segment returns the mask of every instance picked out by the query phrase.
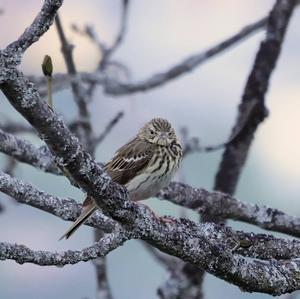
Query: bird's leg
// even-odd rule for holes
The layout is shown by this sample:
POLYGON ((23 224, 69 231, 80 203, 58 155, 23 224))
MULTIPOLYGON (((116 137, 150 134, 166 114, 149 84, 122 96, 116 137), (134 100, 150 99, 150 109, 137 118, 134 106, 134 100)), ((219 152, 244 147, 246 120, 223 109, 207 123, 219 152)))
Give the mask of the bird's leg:
POLYGON ((146 204, 140 202, 136 202, 140 205, 145 207, 150 210, 154 217, 161 222, 162 222, 166 224, 170 224, 174 223, 174 219, 173 219, 169 216, 161 216, 157 214, 146 204))

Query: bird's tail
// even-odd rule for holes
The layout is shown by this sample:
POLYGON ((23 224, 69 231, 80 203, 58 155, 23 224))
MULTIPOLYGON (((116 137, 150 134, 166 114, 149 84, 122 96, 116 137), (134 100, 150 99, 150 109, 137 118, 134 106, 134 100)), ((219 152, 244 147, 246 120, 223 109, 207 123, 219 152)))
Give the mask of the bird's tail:
POLYGON ((81 225, 85 223, 90 216, 95 212, 97 208, 93 201, 88 205, 87 205, 75 222, 73 224, 64 234, 59 240, 61 240, 65 238, 68 239, 81 225))

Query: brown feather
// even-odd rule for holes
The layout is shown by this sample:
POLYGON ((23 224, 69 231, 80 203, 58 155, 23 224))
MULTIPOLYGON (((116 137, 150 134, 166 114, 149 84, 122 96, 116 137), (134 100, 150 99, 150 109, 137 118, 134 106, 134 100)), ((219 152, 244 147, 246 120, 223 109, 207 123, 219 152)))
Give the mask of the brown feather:
MULTIPOLYGON (((90 216, 96 211, 97 207, 94 202, 89 203, 91 204, 86 205, 80 215, 73 224, 64 234, 59 240, 61 240, 65 238, 68 239, 81 225, 85 223, 90 216)), ((89 198, 88 196, 86 199, 89 198)))
POLYGON ((128 143, 119 149, 111 160, 105 165, 105 169, 110 176, 111 176, 112 180, 120 184, 124 185, 126 184, 146 168, 154 153, 154 151, 157 146, 146 141, 140 139, 136 137, 128 143))

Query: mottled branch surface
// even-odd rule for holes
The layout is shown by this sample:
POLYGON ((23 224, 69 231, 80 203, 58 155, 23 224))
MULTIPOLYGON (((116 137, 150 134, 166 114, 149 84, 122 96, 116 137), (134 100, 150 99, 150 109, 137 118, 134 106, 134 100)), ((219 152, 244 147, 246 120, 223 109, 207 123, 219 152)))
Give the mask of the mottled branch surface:
POLYGON ((265 206, 260 206, 237 200, 237 199, 230 195, 220 192, 208 192, 207 190, 200 188, 194 188, 185 184, 172 182, 168 187, 161 190, 157 196, 162 199, 165 199, 181 206, 192 209, 202 214, 208 215, 225 219, 229 219, 236 220, 252 224, 267 230, 276 231, 300 238, 300 218, 291 216, 277 209, 265 206))
POLYGON ((231 142, 227 146, 224 152, 221 164, 216 178, 215 189, 226 193, 233 194, 236 187, 241 170, 245 162, 255 133, 260 123, 264 120, 267 115, 267 110, 265 106, 265 96, 268 89, 270 77, 276 65, 281 50, 284 37, 291 15, 296 4, 296 1, 291 0, 277 0, 271 12, 268 20, 265 40, 261 44, 255 59, 254 64, 247 81, 242 98, 235 127, 233 128, 232 135, 237 131, 239 132, 238 136, 231 142))
POLYGON ((26 140, 24 139, 5 132, 0 129, 0 152, 4 153, 12 157, 21 162, 23 162, 33 166, 46 172, 49 172, 55 174, 62 174, 61 170, 56 166, 53 156, 47 147, 48 146, 42 146, 38 148, 26 140))
MULTIPOLYGON (((59 217, 64 220, 74 221, 79 215, 81 211, 81 205, 73 199, 67 198, 60 198, 49 194, 33 186, 33 185, 11 177, 0 170, 0 191, 14 198, 20 203, 34 207, 59 217)), ((101 229, 105 232, 111 232, 117 227, 117 223, 99 212, 90 217, 86 224, 90 226, 96 227, 101 229)))
POLYGON ((13 260, 20 264, 27 263, 31 263, 36 264, 42 266, 49 266, 53 265, 58 266, 63 266, 69 264, 75 264, 79 262, 92 260, 104 256, 112 250, 120 246, 124 243, 126 239, 125 235, 121 235, 120 233, 113 233, 111 234, 106 234, 103 238, 93 245, 82 250, 78 251, 74 251, 70 250, 61 252, 37 251, 31 249, 23 245, 13 244, 5 242, 0 242, 0 260, 12 259, 13 260))
MULTIPOLYGON (((177 283, 175 295, 181 293, 187 298, 188 289, 196 292, 198 297, 203 295, 195 282, 201 282, 203 276, 196 276, 204 270, 249 292, 260 292, 275 295, 279 295, 300 289, 300 241, 278 238, 268 235, 239 232, 223 225, 211 223, 196 223, 187 219, 159 218, 147 207, 130 201, 125 187, 117 184, 106 174, 101 165, 94 160, 93 153, 85 150, 92 138, 88 131, 87 139, 75 137, 61 117, 42 100, 34 84, 27 79, 15 66, 20 62, 20 55, 49 28, 62 1, 45 1, 40 13, 31 25, 18 40, 0 52, 0 88, 11 104, 33 127, 43 139, 61 171, 67 172, 71 182, 94 199, 103 214, 97 213, 86 224, 96 227, 106 228, 106 232, 97 243, 79 251, 52 252, 32 250, 23 245, 0 242, 0 260, 12 259, 19 263, 29 262, 39 265, 57 265, 61 266, 96 259, 104 256, 130 239, 140 239, 163 252, 178 258, 189 264, 178 263, 181 267, 171 268, 174 274, 168 282, 177 283), (185 285, 177 285, 183 279, 185 285)), ((216 189, 233 193, 256 128, 265 116, 264 98, 270 76, 278 57, 286 28, 296 1, 278 0, 275 5, 268 19, 266 39, 262 43, 246 86, 237 122, 232 134, 235 138, 227 145, 216 181, 216 189), (226 185, 221 175, 227 178, 226 185)), ((274 209, 254 206, 239 201, 228 195, 216 192, 208 192, 202 189, 194 189, 185 185, 174 183, 160 193, 160 197, 214 216, 230 217, 269 229, 284 232, 295 236, 299 235, 299 220, 274 209)), ((80 212, 80 207, 73 199, 60 199, 37 189, 32 185, 16 179, 0 171, 0 191, 11 196, 24 203, 48 212, 67 220, 74 220, 80 212)), ((117 95, 146 90, 160 85, 188 71, 265 25, 265 19, 203 54, 194 56, 166 72, 150 78, 148 82, 135 85, 129 89, 127 85, 106 85, 108 80, 104 80, 107 91, 117 95)), ((67 60, 72 59, 70 46, 67 42, 58 18, 58 29, 62 44, 66 47, 64 52, 72 84, 78 86, 73 91, 79 110, 80 121, 85 121, 89 125, 89 115, 86 104, 87 98, 80 86, 81 82, 75 68, 67 60)), ((2 131, 2 151, 13 155, 19 159, 30 156, 28 148, 32 149, 38 157, 39 150, 27 142, 2 131), (23 152, 19 154, 20 147, 23 152)), ((164 296, 174 289, 161 287, 160 295, 164 296)), ((126 12, 128 1, 123 1, 126 12)), ((39 166, 39 159, 35 163, 39 166)))
MULTIPOLYGON (((106 245, 107 252, 100 247, 99 251, 92 249, 83 250, 84 254, 80 252, 54 253, 38 251, 37 253, 23 246, 3 243, 5 250, 0 251, 0 259, 13 259, 19 262, 31 262, 44 265, 61 265, 93 259, 107 253, 129 239, 136 238, 143 239, 164 252, 174 255, 227 281, 238 285, 249 291, 258 291, 277 295, 300 288, 300 277, 297 276, 300 271, 297 258, 300 253, 300 241, 282 239, 264 235, 240 232, 236 232, 225 226, 207 223, 198 224, 185 219, 175 219, 170 223, 162 222, 147 208, 128 201, 123 194, 125 204, 131 207, 129 211, 124 211, 122 216, 120 208, 117 216, 121 220, 129 214, 136 219, 135 223, 124 221, 123 227, 115 226, 113 232, 105 237, 105 243, 101 238, 100 243, 106 245), (292 280, 290 284, 281 285, 283 280, 292 280), (111 238, 112 234, 117 237, 113 239, 112 244, 106 242, 111 238), (255 258, 253 260, 246 259, 241 256, 255 258), (46 257, 40 262, 41 256, 46 257)), ((35 189, 32 185, 26 184, 0 172, 1 181, 0 190, 5 193, 20 199, 24 202, 51 212, 59 216, 72 214, 74 209, 78 211, 80 206, 69 200, 62 202, 58 199, 35 189), (60 210, 56 210, 56 205, 60 206, 60 210)), ((96 225, 99 225, 98 221, 96 217, 96 225)))
MULTIPOLYGON (((158 194, 158 197, 189 208, 194 209, 200 212, 209 212, 210 214, 225 215, 229 218, 243 221, 247 223, 258 225, 258 226, 268 224, 268 229, 275 231, 284 231, 288 234, 299 236, 299 218, 290 216, 278 210, 249 204, 238 200, 228 195, 218 192, 209 192, 203 189, 193 188, 185 184, 173 182, 166 188, 158 194), (274 224, 270 224, 270 217, 274 218, 278 217, 274 224), (295 231, 292 231, 292 227, 295 227, 295 231)), ((14 198, 19 202, 42 210, 51 214, 59 217, 64 220, 74 221, 78 216, 81 210, 81 205, 73 199, 56 197, 38 189, 29 183, 25 183, 0 171, 0 191, 14 198)), ((109 233, 119 228, 117 223, 99 212, 89 218, 86 224, 90 226, 96 227, 109 233)), ((289 252, 295 257, 298 253, 294 251, 289 252)), ((251 239, 246 233, 243 238, 251 239)), ((256 240, 252 240, 251 244, 256 240)), ((266 243, 260 242, 264 245, 266 243)))
MULTIPOLYGON (((264 120, 267 115, 267 110, 265 106, 265 96, 271 75, 274 69, 279 56, 287 27, 292 13, 296 5, 296 1, 282 0, 277 0, 267 19, 266 35, 260 46, 256 56, 255 61, 247 81, 242 98, 237 119, 228 142, 225 147, 224 151, 215 180, 214 189, 229 194, 234 194, 242 169, 246 161, 250 147, 256 131, 260 123, 264 120)), ((204 272, 199 272, 195 266, 193 271, 189 265, 185 265, 181 270, 187 274, 183 276, 178 275, 177 285, 181 285, 180 278, 184 277, 185 285, 177 290, 177 295, 188 290, 192 290, 196 287, 200 288, 203 281, 204 272)), ((208 222, 224 222, 225 218, 221 215, 217 216, 215 215, 202 213, 202 220, 208 222)), ((202 291, 197 293, 188 295, 190 299, 203 299, 202 291)), ((175 297, 165 297, 166 299, 175 297)))
MULTIPOLYGON (((235 232, 227 227, 208 223, 197 224, 185 219, 178 220, 174 219, 172 224, 159 223, 157 218, 151 213, 147 213, 146 208, 138 207, 137 212, 141 215, 139 224, 143 224, 142 229, 138 228, 127 227, 116 232, 106 235, 96 244, 81 251, 68 251, 59 253, 55 252, 34 251, 22 245, 4 243, 0 243, 0 260, 12 259, 20 263, 29 262, 41 265, 62 265, 94 259, 105 255, 122 244, 127 240, 133 238, 141 238, 160 249, 206 270, 216 276, 241 287, 246 291, 255 291, 278 295, 299 289, 300 277, 300 263, 297 257, 282 261, 282 255, 278 256, 280 260, 265 261, 241 256, 246 249, 242 248, 237 255, 235 251, 246 242, 242 242, 248 236, 241 232, 235 232)), ((299 253, 299 242, 293 241, 284 241, 279 239, 287 248, 286 252, 291 252, 290 246, 296 247, 299 253)), ((265 247, 277 241, 274 237, 269 236, 269 243, 266 242, 266 238, 263 234, 260 241, 265 247)), ((252 256, 259 257, 253 241, 251 250, 252 256)), ((255 233, 250 238, 255 239, 255 233)), ((270 245, 270 253, 273 247, 270 245)), ((263 249, 262 254, 267 251, 263 249)))
MULTIPOLYGON (((72 77, 71 86, 74 99, 78 109, 78 117, 79 119, 77 129, 76 131, 80 141, 88 152, 93 156, 94 156, 96 142, 94 142, 93 129, 90 114, 88 107, 88 103, 93 93, 92 86, 86 89, 84 85, 77 75, 77 71, 73 55, 73 47, 67 40, 59 15, 56 15, 55 22, 62 48, 61 48, 67 68, 68 74, 72 77)), ((98 288, 97 292, 99 299, 112 299, 111 293, 107 279, 106 270, 106 262, 105 257, 99 257, 95 263, 97 282, 98 288)), ((96 241, 103 236, 103 231, 95 230, 94 233, 96 241)))
POLYGON ((58 10, 62 4, 64 0, 45 0, 41 10, 33 22, 16 41, 7 46, 5 52, 10 55, 15 53, 21 54, 25 52, 34 42, 38 41, 41 36, 47 31, 52 24, 55 16, 58 10))
MULTIPOLYGON (((138 205, 128 200, 126 189, 112 182, 95 161, 83 150, 78 141, 70 132, 58 115, 50 109, 46 103, 34 97, 38 93, 28 94, 27 87, 19 89, 24 83, 26 87, 28 83, 22 74, 18 72, 18 80, 0 86, 11 102, 33 125, 45 139, 45 141, 54 154, 60 157, 63 164, 76 181, 89 195, 93 196, 104 212, 120 222, 134 234, 140 238, 146 240, 156 247, 162 250, 192 263, 223 279, 239 285, 250 290, 254 288, 253 281, 249 277, 254 275, 255 269, 265 274, 268 281, 267 288, 259 284, 255 284, 256 291, 278 292, 277 285, 275 291, 273 279, 270 285, 268 266, 261 267, 253 260, 253 272, 247 271, 252 268, 244 266, 249 260, 238 260, 239 264, 243 265, 233 275, 232 268, 237 268, 236 259, 228 249, 215 252, 206 240, 206 224, 202 227, 186 220, 175 220, 172 226, 159 221, 149 209, 138 205), (22 104, 24 98, 27 99, 30 95, 32 104, 30 109, 22 104), (20 91, 25 92, 22 96, 11 96, 20 91), (247 275, 239 276, 241 271, 246 271, 247 275)), ((275 282, 283 278, 278 275, 274 275, 275 282)), ((291 275, 287 269, 286 275, 291 275)), ((213 236, 211 231, 208 236, 213 236)))

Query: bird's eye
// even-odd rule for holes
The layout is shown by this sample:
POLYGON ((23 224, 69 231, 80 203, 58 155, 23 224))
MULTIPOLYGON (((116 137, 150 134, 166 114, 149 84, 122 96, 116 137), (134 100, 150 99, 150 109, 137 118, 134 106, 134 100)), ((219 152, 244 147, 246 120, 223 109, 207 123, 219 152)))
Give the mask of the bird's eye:
POLYGON ((154 130, 150 129, 150 131, 149 131, 151 135, 154 135, 155 134, 154 130))

